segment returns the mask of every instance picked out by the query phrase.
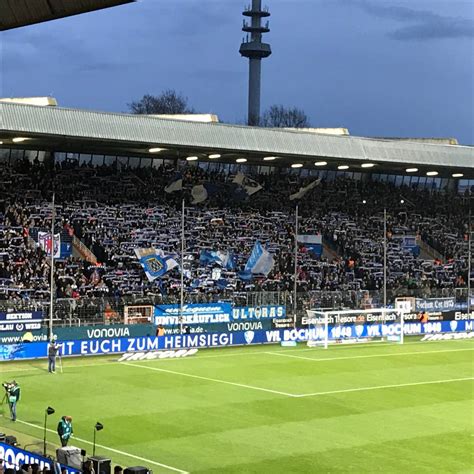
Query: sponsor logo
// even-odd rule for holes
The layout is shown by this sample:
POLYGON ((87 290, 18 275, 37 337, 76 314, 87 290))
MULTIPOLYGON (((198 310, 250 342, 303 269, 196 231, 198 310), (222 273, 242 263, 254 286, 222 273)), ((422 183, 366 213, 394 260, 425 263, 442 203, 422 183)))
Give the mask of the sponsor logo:
POLYGON ((283 318, 279 319, 273 319, 273 327, 276 328, 290 328, 294 326, 294 322, 293 318, 283 318))
POLYGON ((263 327, 262 322, 235 322, 231 323, 228 323, 227 326, 228 331, 234 331, 232 332, 239 331, 263 330, 263 327))
POLYGON ((130 333, 129 328, 126 327, 122 328, 113 328, 91 329, 87 329, 87 335, 89 339, 96 338, 96 339, 103 338, 129 337, 130 333))
POLYGON ((357 337, 361 337, 364 331, 364 326, 362 325, 356 325, 355 328, 355 330, 357 337))
POLYGON ((160 359, 183 358, 188 357, 194 355, 198 352, 198 349, 184 349, 180 350, 158 351, 139 352, 133 353, 126 353, 121 356, 118 360, 118 362, 129 361, 153 360, 160 359))
POLYGON ((451 331, 455 332, 458 324, 459 323, 455 320, 451 321, 450 320, 449 326, 450 324, 451 331))
POLYGON ((455 312, 455 319, 458 320, 469 320, 474 319, 474 312, 470 313, 471 314, 459 312, 455 312))
POLYGON ((251 344, 255 336, 255 335, 254 331, 246 331, 244 334, 245 340, 247 344, 251 344))
POLYGON ((442 334, 432 334, 426 335, 420 340, 424 342, 429 341, 451 340, 466 339, 474 339, 474 331, 469 332, 446 333, 442 334))

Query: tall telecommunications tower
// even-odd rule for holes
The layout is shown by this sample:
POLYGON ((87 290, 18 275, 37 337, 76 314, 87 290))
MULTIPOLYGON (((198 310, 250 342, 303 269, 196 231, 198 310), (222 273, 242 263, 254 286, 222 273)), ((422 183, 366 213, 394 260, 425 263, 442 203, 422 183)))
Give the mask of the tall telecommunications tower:
POLYGON ((258 125, 260 118, 260 100, 261 78, 261 59, 266 58, 271 55, 271 49, 270 44, 262 42, 262 34, 270 31, 268 21, 262 27, 262 18, 271 16, 266 6, 264 10, 262 10, 261 0, 252 0, 252 7, 248 6, 242 14, 246 17, 250 17, 250 24, 245 18, 243 21, 243 26, 242 30, 247 33, 240 47, 240 54, 245 57, 249 58, 249 85, 248 108, 248 125, 258 125))

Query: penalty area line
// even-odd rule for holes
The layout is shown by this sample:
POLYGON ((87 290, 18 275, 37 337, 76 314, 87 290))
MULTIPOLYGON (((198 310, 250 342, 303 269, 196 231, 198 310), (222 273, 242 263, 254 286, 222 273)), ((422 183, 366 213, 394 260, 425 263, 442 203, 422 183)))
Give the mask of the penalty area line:
MULTIPOLYGON (((189 474, 188 472, 171 466, 148 459, 132 454, 113 448, 102 445, 96 443, 96 447, 107 450, 114 453, 131 458, 151 464, 182 474, 189 474)), ((36 424, 21 420, 17 418, 16 423, 19 423, 42 430, 45 429, 44 428, 36 424)), ((73 438, 85 444, 93 445, 93 443, 87 440, 77 437, 73 438)), ((57 434, 57 432, 51 429, 47 428, 48 432, 57 434)))
POLYGON ((253 390, 266 392, 274 394, 286 396, 295 398, 297 395, 293 394, 260 387, 232 382, 224 380, 212 378, 191 374, 175 371, 142 365, 132 363, 122 362, 120 364, 129 366, 161 372, 177 375, 219 383, 253 390))
POLYGON ((443 384, 456 382, 469 381, 473 381, 474 377, 467 377, 463 378, 449 379, 430 381, 420 382, 416 382, 400 384, 384 385, 379 386, 363 387, 348 389, 336 390, 320 392, 309 393, 307 394, 295 395, 296 398, 299 398, 315 396, 319 396, 357 392, 386 389, 395 388, 399 388, 416 386, 436 384, 443 384))

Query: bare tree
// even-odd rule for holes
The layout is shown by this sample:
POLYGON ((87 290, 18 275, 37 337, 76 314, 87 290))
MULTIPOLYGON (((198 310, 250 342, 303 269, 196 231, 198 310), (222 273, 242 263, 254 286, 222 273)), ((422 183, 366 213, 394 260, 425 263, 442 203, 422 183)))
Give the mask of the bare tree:
POLYGON ((287 108, 282 105, 271 105, 263 114, 261 120, 261 126, 265 127, 282 128, 286 127, 291 128, 305 128, 310 126, 308 118, 304 111, 295 107, 291 108, 287 108))
POLYGON ((169 89, 165 91, 159 96, 155 96, 147 94, 141 99, 127 104, 131 113, 138 114, 185 114, 194 113, 194 109, 189 107, 188 106, 188 99, 174 90, 169 89))

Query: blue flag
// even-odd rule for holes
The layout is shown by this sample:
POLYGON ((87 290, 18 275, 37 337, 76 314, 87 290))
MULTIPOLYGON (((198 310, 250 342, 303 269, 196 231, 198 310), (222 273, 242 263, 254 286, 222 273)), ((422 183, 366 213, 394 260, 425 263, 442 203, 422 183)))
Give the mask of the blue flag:
POLYGON ((248 275, 262 275, 266 276, 270 273, 274 266, 274 260, 272 255, 263 247, 259 241, 257 241, 248 260, 244 270, 245 271, 238 275, 243 279, 249 279, 245 277, 248 275))
POLYGON ((163 276, 168 272, 179 265, 177 261, 170 255, 165 255, 163 251, 159 249, 149 248, 135 249, 135 253, 142 266, 149 281, 152 281, 163 276))
POLYGON ((231 270, 235 269, 235 259, 234 255, 229 252, 203 250, 202 250, 201 249, 200 256, 200 264, 204 266, 215 263, 226 269, 231 270))

